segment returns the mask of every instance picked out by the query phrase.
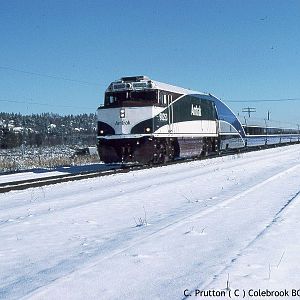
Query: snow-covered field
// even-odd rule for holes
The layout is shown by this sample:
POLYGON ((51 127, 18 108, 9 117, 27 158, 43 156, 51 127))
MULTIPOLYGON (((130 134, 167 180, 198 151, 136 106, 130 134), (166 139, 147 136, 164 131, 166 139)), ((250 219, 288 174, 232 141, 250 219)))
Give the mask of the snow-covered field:
POLYGON ((235 298, 234 293, 242 295, 245 289, 245 299, 273 299, 269 297, 250 296, 258 290, 280 291, 286 289, 290 296, 280 299, 292 299, 292 289, 298 290, 300 286, 300 218, 300 145, 285 147, 139 171, 15 192, 0 195, 0 299, 198 299, 209 298, 220 299, 235 298), (202 290, 208 293, 225 293, 224 297, 199 297, 202 290))
POLYGON ((0 149, 0 176, 5 173, 22 171, 30 169, 37 170, 52 169, 56 169, 62 166, 76 166, 98 162, 99 162, 99 156, 95 153, 96 147, 87 147, 83 146, 81 147, 63 145, 59 146, 39 147, 21 147, 10 149, 0 149), (75 155, 77 151, 75 150, 89 148, 91 155, 75 155))

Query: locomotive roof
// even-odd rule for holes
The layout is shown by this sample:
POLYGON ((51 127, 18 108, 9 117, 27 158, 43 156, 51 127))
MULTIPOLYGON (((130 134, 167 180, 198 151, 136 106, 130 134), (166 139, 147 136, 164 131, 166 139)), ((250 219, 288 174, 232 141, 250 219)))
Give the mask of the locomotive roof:
POLYGON ((137 76, 123 77, 122 78, 111 83, 117 83, 128 82, 126 83, 135 82, 150 82, 154 84, 153 88, 155 88, 172 92, 182 94, 194 94, 207 95, 209 94, 181 87, 158 81, 152 79, 148 77, 143 75, 142 75, 137 76))
POLYGON ((158 89, 160 89, 170 91, 177 93, 184 94, 197 94, 208 95, 208 94, 201 92, 184 88, 177 86, 161 82, 153 80, 152 81, 158 89))

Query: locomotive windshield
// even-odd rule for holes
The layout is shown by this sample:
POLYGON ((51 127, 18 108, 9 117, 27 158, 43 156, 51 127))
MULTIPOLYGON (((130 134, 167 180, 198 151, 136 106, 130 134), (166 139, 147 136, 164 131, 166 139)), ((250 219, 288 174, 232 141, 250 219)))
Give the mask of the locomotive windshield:
POLYGON ((107 92, 105 95, 105 101, 104 103, 106 107, 110 107, 131 106, 142 106, 153 105, 158 103, 158 91, 156 90, 144 91, 129 91, 111 92, 107 92))

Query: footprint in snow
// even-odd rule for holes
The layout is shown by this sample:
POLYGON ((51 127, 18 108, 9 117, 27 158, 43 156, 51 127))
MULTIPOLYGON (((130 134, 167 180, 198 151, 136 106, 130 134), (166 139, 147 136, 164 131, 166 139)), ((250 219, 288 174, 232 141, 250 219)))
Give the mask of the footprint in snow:
POLYGON ((204 230, 204 229, 200 231, 197 231, 193 229, 190 230, 183 233, 186 235, 202 236, 207 235, 207 234, 204 230))
POLYGON ((96 221, 92 220, 87 220, 86 223, 93 224, 98 224, 96 221))
POLYGON ((150 258, 150 256, 148 255, 137 254, 133 254, 132 256, 134 260, 134 263, 140 263, 144 260, 148 258, 150 258))
POLYGON ((259 269, 263 268, 263 266, 259 264, 251 264, 253 265, 248 264, 247 266, 252 269, 259 269))

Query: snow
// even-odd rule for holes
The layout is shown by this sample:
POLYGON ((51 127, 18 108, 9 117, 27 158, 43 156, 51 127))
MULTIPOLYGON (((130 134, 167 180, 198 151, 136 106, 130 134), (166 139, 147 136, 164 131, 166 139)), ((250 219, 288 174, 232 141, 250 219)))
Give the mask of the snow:
POLYGON ((14 127, 13 130, 15 132, 21 132, 25 129, 22 127, 14 127))
MULTIPOLYGON (((233 290, 239 289, 248 291, 249 287, 262 290, 277 291, 287 290, 291 297, 293 289, 298 291, 298 297, 300 296, 299 281, 300 267, 298 263, 299 260, 300 246, 299 242, 300 236, 299 230, 300 226, 299 216, 300 212, 300 199, 299 195, 292 200, 293 201, 285 211, 275 217, 269 227, 264 230, 257 240, 244 250, 242 254, 236 262, 226 268, 219 274, 218 278, 209 285, 209 289, 224 285, 229 275, 230 289, 233 290)), ((268 297, 268 299, 276 299, 276 297, 268 297)), ((250 299, 248 294, 245 299, 250 299)))
MULTIPOLYGON (((256 289, 268 290, 298 289, 300 268, 297 263, 299 258, 300 168, 300 145, 285 147, 145 170, 14 192, 0 194, 0 299, 114 299, 201 299, 193 294, 198 290, 226 291, 226 300, 230 291, 256 289), (184 290, 188 290, 192 296, 184 296, 184 290)), ((244 299, 261 299, 247 295, 244 299)))

